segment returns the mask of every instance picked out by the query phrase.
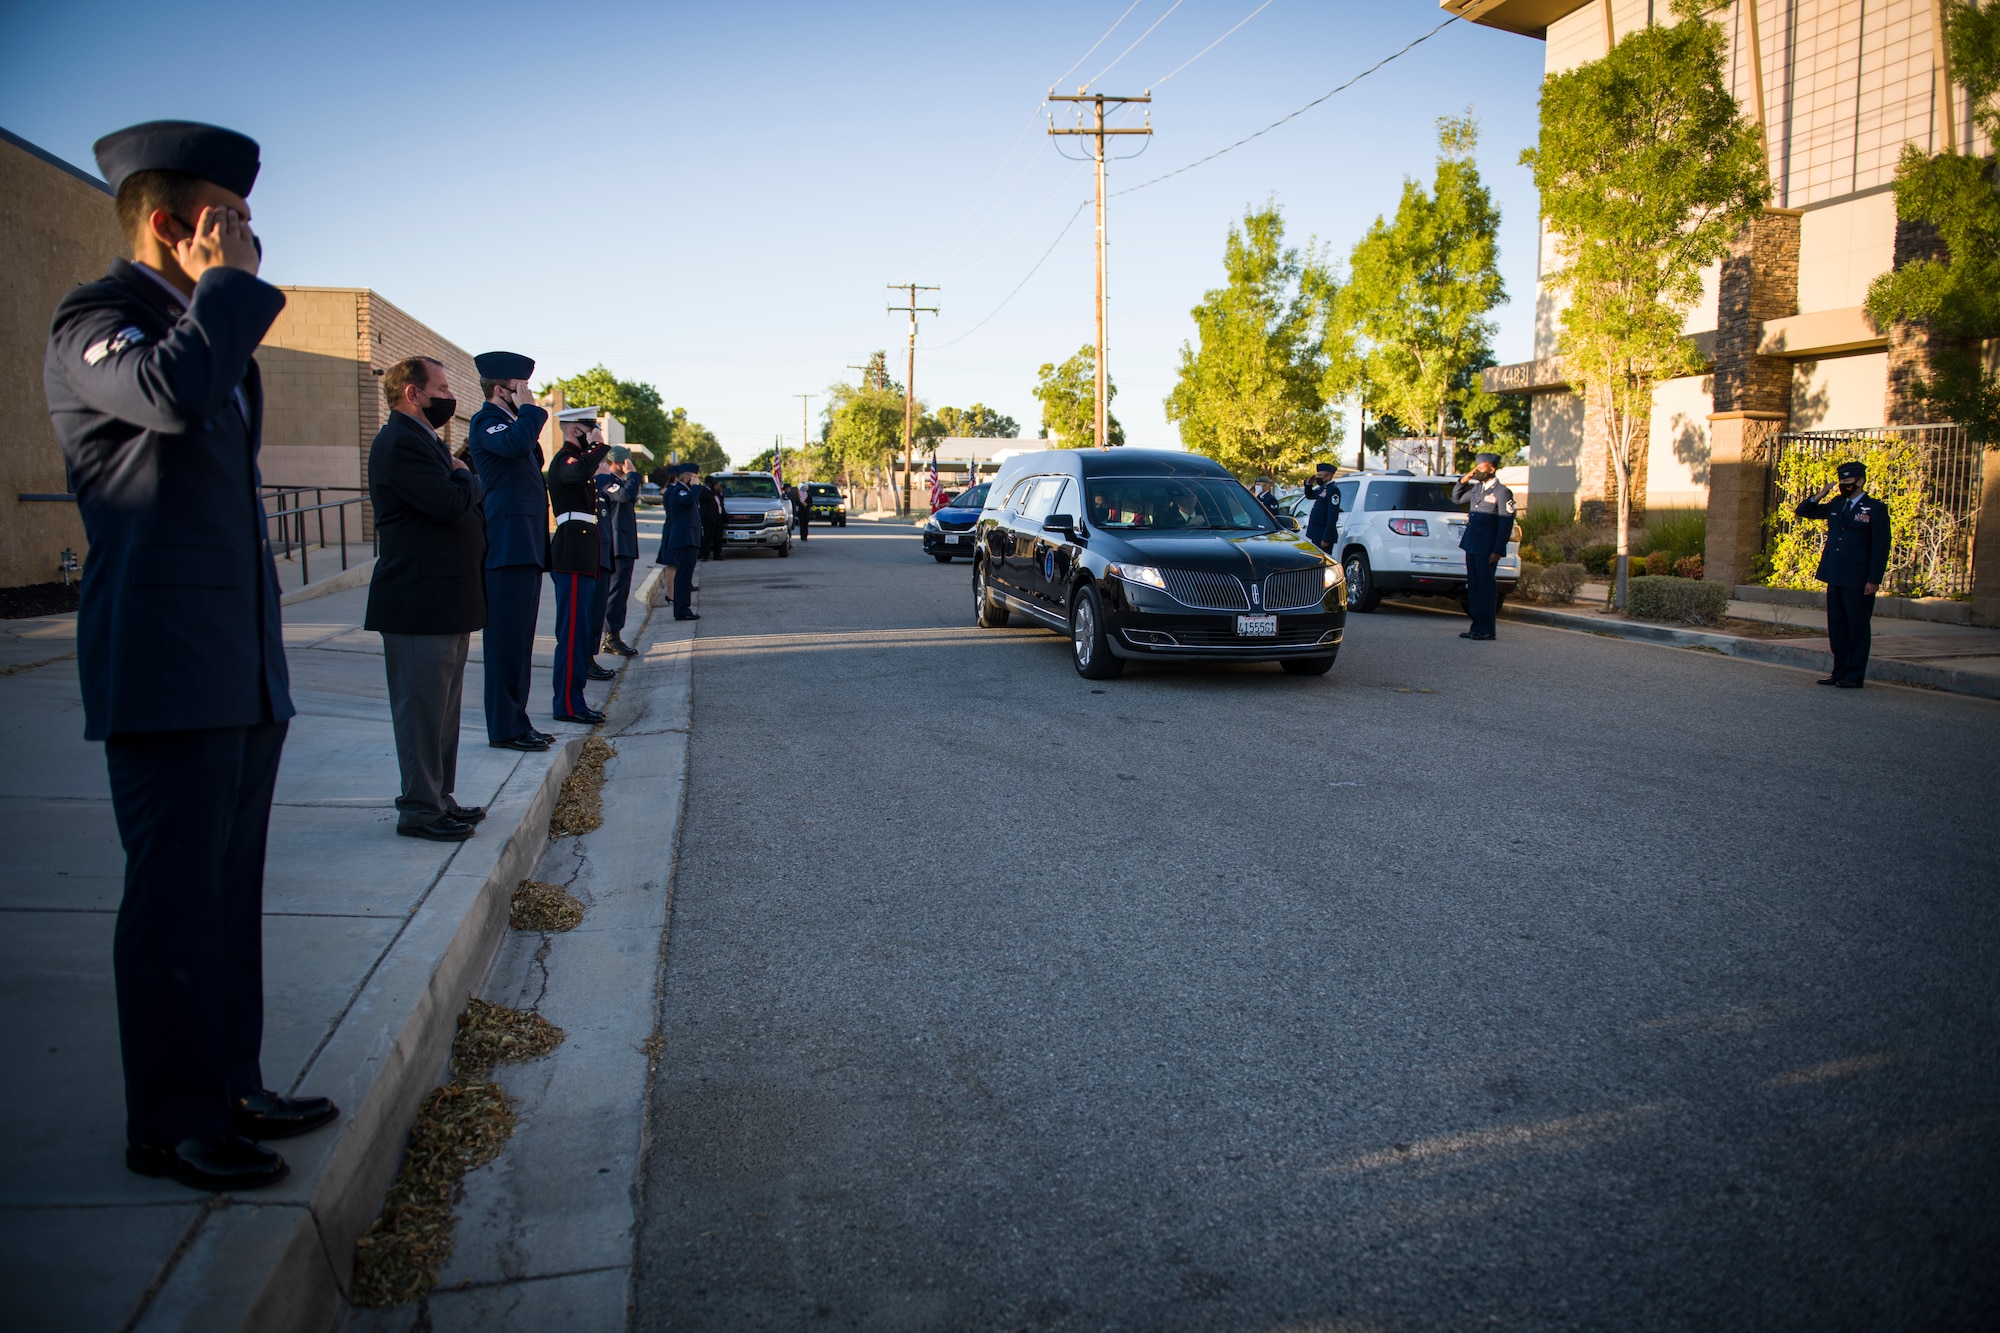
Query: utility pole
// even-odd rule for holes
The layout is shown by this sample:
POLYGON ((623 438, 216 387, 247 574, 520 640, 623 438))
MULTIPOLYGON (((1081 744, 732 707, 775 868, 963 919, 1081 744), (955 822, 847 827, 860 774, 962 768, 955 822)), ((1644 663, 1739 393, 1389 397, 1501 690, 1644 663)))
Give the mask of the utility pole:
POLYGON ((920 312, 939 313, 936 307, 916 307, 915 302, 919 291, 938 291, 939 287, 905 283, 886 285, 893 290, 907 290, 909 303, 903 307, 886 307, 890 313, 907 312, 909 316, 908 349, 908 364, 906 372, 904 423, 903 432, 903 480, 900 513, 907 516, 912 510, 911 483, 912 449, 914 420, 914 356, 917 327, 916 315, 920 312))
POLYGON ((1105 124, 1105 104, 1150 103, 1150 94, 1132 97, 1088 93, 1081 87, 1076 95, 1056 95, 1051 88, 1047 101, 1093 104, 1094 124, 1085 126, 1079 113, 1079 124, 1072 128, 1057 128, 1050 117, 1050 136, 1088 136, 1094 140, 1096 245, 1095 446, 1101 448, 1108 446, 1108 378, 1106 324, 1106 241, 1105 138, 1117 135, 1151 135, 1150 119, 1143 128, 1107 128, 1105 124))
POLYGON ((805 451, 809 446, 809 401, 816 394, 796 394, 802 401, 802 420, 801 453, 803 457, 805 451))

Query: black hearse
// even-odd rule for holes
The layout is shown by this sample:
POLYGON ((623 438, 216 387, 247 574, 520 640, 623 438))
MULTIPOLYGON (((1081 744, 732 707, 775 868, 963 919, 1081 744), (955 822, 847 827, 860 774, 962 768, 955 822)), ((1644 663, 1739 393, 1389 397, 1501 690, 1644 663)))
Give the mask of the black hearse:
POLYGON ((1335 663, 1346 616, 1343 574, 1338 563, 1303 540, 1291 519, 1272 516, 1221 464, 1200 455, 1122 447, 1027 453, 1006 460, 991 486, 974 529, 974 604, 979 626, 1001 627, 1016 613, 1069 636, 1077 672, 1092 680, 1116 677, 1127 659, 1277 661, 1292 675, 1322 675, 1335 663))

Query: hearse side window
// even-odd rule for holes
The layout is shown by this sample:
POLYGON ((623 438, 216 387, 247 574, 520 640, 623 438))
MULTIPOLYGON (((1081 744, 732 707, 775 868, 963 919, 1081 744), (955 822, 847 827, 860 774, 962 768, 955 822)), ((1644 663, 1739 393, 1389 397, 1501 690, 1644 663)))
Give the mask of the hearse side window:
POLYGON ((1032 496, 1023 512, 1024 519, 1031 523, 1039 523, 1053 512, 1057 500, 1067 482, 1067 478, 1058 476, 1041 477, 1032 496))
POLYGON ((1020 513, 1028 502, 1040 478, 1031 476, 1024 478, 1015 485, 1004 510, 1007 514, 1012 515, 1020 513))

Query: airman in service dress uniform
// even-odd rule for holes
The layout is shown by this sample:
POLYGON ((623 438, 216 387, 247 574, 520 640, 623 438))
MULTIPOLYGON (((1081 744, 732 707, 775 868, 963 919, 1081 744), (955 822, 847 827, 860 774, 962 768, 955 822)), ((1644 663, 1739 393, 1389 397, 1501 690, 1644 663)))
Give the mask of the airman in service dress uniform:
POLYGON ((549 541, 549 561, 556 594, 556 651, 553 672, 553 712, 556 720, 594 724, 604 720, 604 715, 590 708, 583 693, 594 664, 590 620, 596 594, 599 554, 595 488, 591 481, 597 466, 610 447, 604 443, 588 444, 584 422, 569 427, 548 471, 547 490, 555 512, 555 530, 549 541))
POLYGON ((1453 502, 1469 504, 1468 520, 1459 545, 1465 553, 1467 576, 1467 604, 1472 627, 1459 637, 1475 640, 1493 640, 1497 633, 1497 563, 1506 553, 1516 519, 1516 502, 1510 488, 1496 478, 1500 455, 1483 451, 1476 455, 1474 470, 1459 480, 1452 492, 1453 502))
POLYGON ((1322 463, 1317 465, 1315 478, 1303 487, 1303 496, 1313 501, 1305 534, 1308 541, 1323 551, 1330 553, 1336 540, 1342 499, 1335 483, 1337 469, 1332 464, 1322 463))
POLYGON ((106 277, 71 291, 56 309, 45 356, 44 389, 90 546, 79 599, 78 662, 87 740, 104 741, 112 801, 127 867, 113 945, 131 1171, 215 1191, 266 1186, 287 1174, 285 1159, 256 1141, 306 1132, 338 1116, 328 1099, 283 1097, 264 1089, 260 1063, 263 1016, 261 901, 270 804, 289 718, 294 716, 258 467, 264 395, 253 352, 285 304, 284 294, 256 277, 260 256, 246 201, 260 167, 258 144, 231 131, 189 122, 150 122, 106 136, 94 148, 138 263, 115 258, 106 277))
POLYGON ((531 358, 510 352, 487 352, 474 358, 486 401, 472 418, 467 433, 470 455, 483 488, 488 548, 485 563, 487 621, 483 634, 484 700, 489 746, 529 751, 547 749, 555 737, 531 727, 527 706, 532 684, 532 659, 543 571, 548 568, 548 502, 539 437, 549 413, 533 402, 527 382, 536 364, 531 358))
POLYGON ((623 470, 600 471, 593 480, 598 493, 600 544, 600 577, 596 626, 603 636, 600 650, 630 657, 637 652, 622 639, 634 569, 639 552, 636 507, 642 485, 641 475, 627 464, 623 470))
POLYGON ((701 539, 701 491, 698 467, 691 463, 678 463, 669 468, 668 484, 664 491, 665 523, 656 563, 673 568, 672 600, 674 620, 692 620, 701 618, 692 608, 693 573, 701 539))
POLYGON ((1832 674, 1817 683, 1842 688, 1862 688, 1871 645, 1871 622, 1875 596, 1886 572, 1891 546, 1890 515, 1885 503, 1865 493, 1865 466, 1856 460, 1840 464, 1836 471, 1840 498, 1831 504, 1824 504, 1825 488, 1796 507, 1797 517, 1826 520, 1829 530, 1816 574, 1826 585, 1829 640, 1833 661, 1832 674))

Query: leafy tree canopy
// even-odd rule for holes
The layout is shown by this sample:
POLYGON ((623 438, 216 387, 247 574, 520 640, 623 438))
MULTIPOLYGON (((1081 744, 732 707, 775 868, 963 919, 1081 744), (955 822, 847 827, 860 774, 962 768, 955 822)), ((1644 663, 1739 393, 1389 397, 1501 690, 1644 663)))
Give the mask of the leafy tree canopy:
MULTIPOLYGON (((1927 153, 1906 143, 1896 172, 1897 217, 1930 225, 1943 245, 1943 255, 1915 260, 1874 279, 1865 307, 1880 328, 1898 320, 1922 321, 1947 338, 1973 340, 2000 336, 2000 169, 1995 159, 1927 153)), ((2000 3, 1976 8, 1962 0, 1948 0, 1944 8, 1948 52, 1954 78, 1966 88, 1976 121, 1994 143, 2000 138, 2000 3)), ((1959 421, 1981 442, 2000 443, 2000 381, 1986 366, 1976 347, 1960 345, 1933 353, 1934 374, 1916 390, 1932 404, 1939 419, 1959 421)))
MULTIPOLYGON (((1095 388, 1096 366, 1095 346, 1087 343, 1063 363, 1045 363, 1039 367, 1034 396, 1042 406, 1042 434, 1063 448, 1082 448, 1095 446, 1095 388)), ((1109 411, 1109 401, 1116 397, 1115 381, 1107 380, 1107 438, 1110 445, 1123 445, 1126 439, 1122 426, 1109 411)))
POLYGON ((566 403, 573 407, 595 406, 607 410, 623 423, 627 440, 645 446, 656 462, 663 462, 671 445, 671 423, 663 409, 660 392, 652 384, 618 379, 601 364, 578 375, 556 380, 542 387, 543 394, 556 387, 563 389, 566 403))
POLYGON ((1183 443, 1243 475, 1278 474, 1310 466, 1338 441, 1338 432, 1319 390, 1327 368, 1323 329, 1335 288, 1331 273, 1313 245, 1304 254, 1283 245, 1283 221, 1275 204, 1247 211, 1240 226, 1231 225, 1224 249, 1225 286, 1208 291, 1192 311, 1199 345, 1183 343, 1178 382, 1166 401, 1166 416, 1178 423, 1183 443))
POLYGON ((981 403, 976 402, 964 409, 946 406, 937 409, 935 419, 943 437, 972 438, 1019 438, 1019 424, 1014 420, 981 403))
POLYGON ((1521 154, 1540 190, 1544 221, 1555 235, 1558 262, 1550 282, 1568 296, 1558 343, 1569 380, 1607 424, 1618 489, 1619 592, 1622 596, 1629 539, 1629 466, 1640 425, 1649 418, 1653 384, 1694 370, 1696 354, 1682 334, 1686 314, 1700 297, 1702 268, 1724 257, 1733 238, 1759 214, 1770 195, 1761 130, 1744 117, 1724 78, 1725 34, 1700 16, 1697 0, 1675 0, 1681 23, 1636 28, 1601 59, 1548 79, 1542 87, 1539 143, 1521 154))
POLYGON ((677 407, 667 416, 671 426, 668 448, 680 461, 697 463, 703 474, 727 469, 729 465, 728 457, 715 435, 706 427, 690 420, 684 408, 677 407))
POLYGON ((829 470, 838 472, 845 480, 857 473, 869 473, 889 465, 894 452, 900 445, 905 401, 900 386, 879 386, 868 376, 860 386, 844 383, 829 386, 824 449, 829 470))
POLYGON ((1496 328, 1487 313, 1507 299, 1497 265, 1498 212, 1475 164, 1477 123, 1469 116, 1438 120, 1438 154, 1432 189, 1408 179, 1393 221, 1380 216, 1350 254, 1350 282, 1338 293, 1327 390, 1363 385, 1372 408, 1440 436, 1455 424, 1486 426, 1503 407, 1483 393, 1474 366, 1493 364, 1490 343, 1496 328))

